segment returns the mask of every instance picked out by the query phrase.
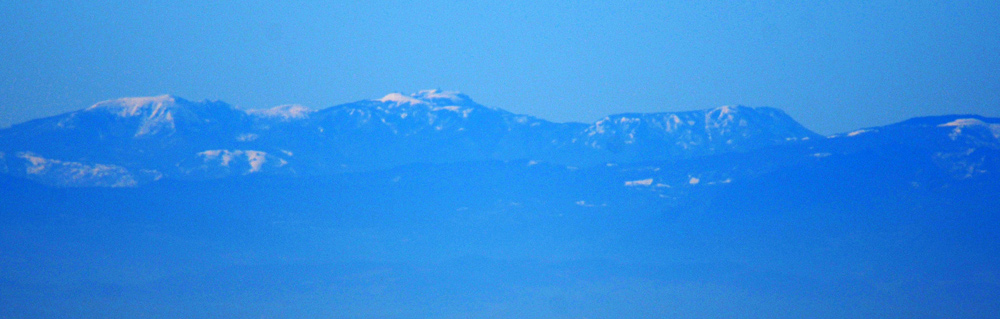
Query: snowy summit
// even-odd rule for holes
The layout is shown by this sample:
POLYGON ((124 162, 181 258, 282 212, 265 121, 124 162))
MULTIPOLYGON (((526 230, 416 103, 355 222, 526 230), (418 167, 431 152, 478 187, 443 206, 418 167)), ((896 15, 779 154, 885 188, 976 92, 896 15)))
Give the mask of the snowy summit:
POLYGON ((177 104, 179 99, 170 95, 162 95, 150 97, 137 97, 123 98, 96 103, 85 110, 92 111, 102 110, 123 117, 128 117, 146 114, 154 114, 161 113, 165 110, 177 104))
POLYGON ((472 99, 458 91, 446 91, 435 89, 433 90, 423 90, 407 96, 400 93, 390 93, 377 101, 383 102, 394 103, 398 105, 407 104, 413 105, 422 104, 429 104, 441 106, 464 105, 470 103, 472 99))

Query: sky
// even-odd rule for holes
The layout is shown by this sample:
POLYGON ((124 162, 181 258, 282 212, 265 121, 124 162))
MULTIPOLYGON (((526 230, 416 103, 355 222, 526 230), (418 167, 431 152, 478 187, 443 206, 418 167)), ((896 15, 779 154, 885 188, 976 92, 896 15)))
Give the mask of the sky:
POLYGON ((781 108, 808 128, 825 135, 892 123, 914 117, 961 113, 1000 117, 1000 1, 852 1, 681 2, 677 1, 347 1, 24 1, 0 0, 0 127, 80 109, 100 101, 122 97, 171 94, 191 100, 221 100, 246 110, 294 103, 319 109, 364 99, 376 99, 393 92, 409 93, 432 88, 462 91, 481 104, 559 122, 592 122, 610 114, 630 112, 670 112, 704 109, 725 105, 767 106, 781 108))

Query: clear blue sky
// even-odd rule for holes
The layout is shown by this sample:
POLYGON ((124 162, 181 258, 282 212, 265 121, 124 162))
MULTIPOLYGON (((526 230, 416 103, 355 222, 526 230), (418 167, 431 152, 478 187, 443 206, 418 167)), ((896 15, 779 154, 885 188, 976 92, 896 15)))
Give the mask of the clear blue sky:
POLYGON ((832 133, 894 122, 917 116, 967 112, 1000 117, 1000 4, 996 1, 972 1, 961 4, 945 1, 862 1, 829 5, 827 1, 747 2, 598 1, 583 3, 559 1, 244 1, 0 1, 0 127, 86 107, 98 101, 119 97, 171 94, 194 100, 219 99, 246 109, 294 103, 317 108, 399 92, 436 88, 464 91, 480 103, 555 121, 591 122, 612 113, 682 111, 733 104, 780 107, 814 131, 832 133))

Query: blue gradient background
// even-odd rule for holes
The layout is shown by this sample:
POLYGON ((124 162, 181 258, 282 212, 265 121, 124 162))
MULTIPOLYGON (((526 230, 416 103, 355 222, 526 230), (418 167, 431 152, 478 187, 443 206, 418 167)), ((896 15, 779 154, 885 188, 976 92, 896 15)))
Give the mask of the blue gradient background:
POLYGON ((0 127, 81 108, 105 99, 168 93, 195 100, 217 98, 245 109, 295 103, 317 108, 399 92, 431 88, 461 90, 483 104, 556 121, 591 122, 610 113, 680 111, 734 104, 780 107, 809 128, 821 133, 835 133, 868 126, 882 125, 917 116, 958 113, 1000 116, 1000 3, 993 1, 972 1, 956 4, 934 1, 884 1, 843 4, 788 2, 669 3, 657 1, 613 1, 598 3, 571 3, 551 1, 364 1, 350 2, 184 1, 119 2, 2 1, 0 9, 0 127))

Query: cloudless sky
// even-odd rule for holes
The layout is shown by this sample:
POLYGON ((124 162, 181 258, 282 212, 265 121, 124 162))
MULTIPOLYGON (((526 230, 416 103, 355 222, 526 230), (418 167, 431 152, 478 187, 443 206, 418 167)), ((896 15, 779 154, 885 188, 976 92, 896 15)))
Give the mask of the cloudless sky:
POLYGON ((1000 1, 850 1, 682 2, 664 1, 314 1, 26 1, 0 0, 0 127, 86 107, 98 101, 120 97, 172 94, 191 100, 222 100, 241 108, 260 108, 293 103, 316 108, 431 88, 463 91, 479 103, 550 120, 592 122, 612 113, 685 111, 733 104, 780 107, 809 128, 821 133, 836 133, 862 127, 888 124, 917 116, 964 113, 1000 116, 1000 1))

